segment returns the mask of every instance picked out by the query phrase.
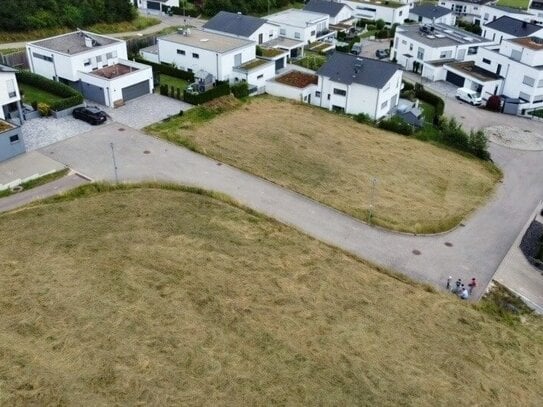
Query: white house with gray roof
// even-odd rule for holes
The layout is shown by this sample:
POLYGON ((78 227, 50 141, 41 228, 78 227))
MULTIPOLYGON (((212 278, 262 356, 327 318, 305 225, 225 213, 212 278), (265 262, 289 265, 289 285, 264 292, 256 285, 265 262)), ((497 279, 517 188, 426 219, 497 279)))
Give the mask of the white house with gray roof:
POLYGON ((323 39, 335 36, 335 32, 329 30, 329 25, 330 19, 328 14, 318 13, 296 9, 289 9, 263 17, 269 22, 279 26, 279 35, 282 37, 302 42, 303 45, 323 39))
POLYGON ((439 23, 454 26, 456 22, 456 17, 452 10, 440 6, 427 4, 422 4, 424 5, 419 5, 412 8, 409 13, 409 19, 415 21, 419 23, 426 24, 439 23))
POLYGON ((125 41, 80 30, 74 32, 27 43, 26 50, 29 63, 32 72, 69 85, 77 89, 88 99, 106 106, 112 106, 152 92, 153 88, 153 77, 151 67, 128 60, 125 41))
POLYGON ((180 0, 132 0, 135 6, 136 7, 147 11, 153 13, 167 12, 170 7, 180 7, 180 0))
POLYGON ((331 110, 339 111, 351 114, 366 114, 376 120, 388 115, 390 111, 395 109, 398 103, 401 87, 402 71, 398 65, 388 62, 341 53, 336 51, 317 72, 318 78, 317 90, 311 100, 312 104, 331 110))
POLYGON ((492 3, 496 0, 439 0, 438 5, 450 9, 462 20, 477 24, 480 24, 481 18, 481 11, 483 6, 490 3, 492 3))
POLYGON ((353 10, 353 17, 358 19, 379 20, 383 20, 388 25, 399 24, 403 24, 409 16, 409 11, 412 3, 405 1, 401 1, 371 0, 341 0, 341 2, 350 6, 353 10))
POLYGON ((531 23, 524 20, 520 20, 507 16, 502 16, 484 25, 482 35, 496 43, 500 44, 505 39, 532 36, 539 36, 543 37, 543 26, 531 23))
POLYGON ((336 25, 341 23, 352 18, 353 14, 353 10, 351 6, 347 4, 336 1, 326 0, 311 0, 304 6, 303 10, 307 11, 320 13, 329 15, 330 20, 330 24, 336 25))
POLYGON ((205 23, 202 28, 206 31, 227 35, 249 40, 261 44, 279 37, 279 25, 270 22, 262 18, 245 15, 238 13, 233 13, 225 11, 221 11, 205 23))
POLYGON ((522 21, 531 22, 537 18, 532 15, 525 10, 521 10, 521 9, 489 4, 481 6, 480 23, 481 28, 486 24, 490 23, 504 16, 522 21))

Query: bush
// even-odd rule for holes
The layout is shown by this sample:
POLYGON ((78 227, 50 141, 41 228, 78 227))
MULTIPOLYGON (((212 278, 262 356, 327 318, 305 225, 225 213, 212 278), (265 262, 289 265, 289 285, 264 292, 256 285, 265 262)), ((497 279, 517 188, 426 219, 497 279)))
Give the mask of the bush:
POLYGON ((382 31, 385 26, 385 21, 381 19, 378 19, 375 24, 377 29, 382 31))
POLYGON ((409 82, 403 81, 402 80, 403 86, 403 91, 407 91, 412 90, 414 89, 414 85, 409 82))
POLYGON ((370 31, 375 31, 377 28, 378 27, 374 24, 368 24, 367 26, 367 30, 370 31))
POLYGON ((181 100, 181 90, 180 88, 176 88, 176 99, 181 100))
POLYGON ((60 100, 55 102, 48 106, 50 111, 61 111, 80 104, 84 101, 83 95, 71 87, 62 83, 51 80, 40 75, 35 74, 29 71, 18 71, 16 74, 17 82, 27 84, 43 90, 63 98, 60 100))
POLYGON ((415 96, 419 99, 428 103, 435 107, 435 116, 438 117, 443 115, 444 109, 445 104, 442 98, 432 93, 425 90, 421 84, 417 83, 415 86, 415 96))
POLYGON ((493 95, 487 100, 486 104, 486 108, 489 110, 495 111, 497 112, 501 110, 501 99, 498 95, 493 95))
POLYGON ((243 82, 242 83, 235 85, 230 88, 234 96, 239 99, 250 96, 249 95, 249 88, 247 83, 243 82))
POLYGON ((166 96, 168 96, 168 85, 160 85, 160 86, 159 90, 161 95, 166 96))
POLYGON ((49 105, 45 103, 38 103, 37 107, 39 112, 41 116, 46 117, 50 116, 51 114, 51 109, 49 105))
POLYGON ((389 38, 389 30, 387 29, 381 29, 375 33, 375 37, 378 39, 382 39, 389 38))
POLYGON ((374 125, 375 123, 375 122, 368 114, 364 113, 361 113, 357 115, 353 118, 358 122, 363 124, 367 124, 374 125))
POLYGON ((190 93, 185 90, 183 96, 184 101, 191 104, 195 105, 199 105, 222 96, 230 94, 230 85, 226 82, 217 82, 215 87, 211 89, 206 92, 198 94, 194 94, 190 93))
POLYGON ((487 149, 487 139, 482 130, 472 131, 468 134, 462 129, 461 125, 454 118, 448 119, 444 118, 439 122, 440 136, 440 141, 445 144, 455 148, 472 154, 482 159, 486 160, 490 160, 490 155, 487 149))
POLYGON ((158 72, 167 75, 178 78, 183 79, 190 82, 194 81, 194 73, 182 70, 181 70, 170 65, 151 62, 144 59, 140 57, 136 57, 134 61, 148 65, 152 67, 154 72, 158 72))
POLYGON ((378 127, 382 129, 388 130, 396 133, 408 136, 413 134, 414 130, 412 126, 405 121, 405 120, 398 116, 392 116, 391 118, 382 120, 378 123, 378 127))
POLYGON ((258 44, 256 47, 256 56, 262 56, 262 53, 263 55, 262 46, 261 48, 258 44))

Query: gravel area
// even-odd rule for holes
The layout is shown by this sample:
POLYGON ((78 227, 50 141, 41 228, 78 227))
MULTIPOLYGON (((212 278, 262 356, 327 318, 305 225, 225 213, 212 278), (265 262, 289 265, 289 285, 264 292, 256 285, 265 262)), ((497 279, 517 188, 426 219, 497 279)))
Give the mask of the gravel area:
MULTIPOLYGON (((141 129, 149 125, 167 118, 173 115, 177 115, 181 110, 186 111, 193 106, 184 102, 157 94, 149 94, 129 101, 123 106, 115 109, 103 106, 98 106, 109 115, 112 120, 130 127, 137 129, 141 129)), ((92 102, 88 102, 89 105, 93 105, 92 102)))
POLYGON ((77 120, 70 116, 57 119, 51 117, 47 118, 37 118, 25 122, 22 127, 24 141, 27 151, 32 151, 75 136, 92 130, 93 126, 80 120, 77 120))
POLYGON ((499 145, 515 149, 521 150, 536 151, 543 150, 543 136, 527 129, 521 129, 503 125, 496 125, 484 129, 484 131, 490 141, 499 145))

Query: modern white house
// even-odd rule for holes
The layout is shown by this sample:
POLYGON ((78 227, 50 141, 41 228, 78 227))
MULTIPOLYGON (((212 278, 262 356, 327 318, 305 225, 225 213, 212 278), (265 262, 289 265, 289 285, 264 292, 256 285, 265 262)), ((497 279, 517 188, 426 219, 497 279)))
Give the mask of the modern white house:
POLYGON ((298 9, 289 9, 263 17, 269 22, 279 26, 279 36, 301 42, 305 45, 320 40, 335 36, 335 31, 330 31, 329 26, 330 19, 328 14, 317 13, 298 9))
POLYGON ((543 26, 531 23, 523 20, 519 20, 508 16, 502 16, 484 25, 482 35, 487 38, 498 44, 503 41, 501 40, 521 37, 536 36, 543 37, 543 26))
POLYGON ((386 24, 390 26, 394 24, 403 24, 409 17, 409 11, 412 3, 404 2, 372 0, 340 0, 344 3, 350 6, 353 10, 353 17, 358 19, 379 20, 383 20, 386 24))
POLYGON ((20 102, 21 98, 15 74, 16 70, 6 66, 0 65, 0 162, 25 152, 25 148, 22 136, 21 128, 13 123, 6 120, 11 118, 11 113, 18 112, 19 117, 22 117, 20 102))
POLYGON ((351 6, 347 4, 338 1, 322 0, 311 0, 304 6, 303 10, 313 12, 326 14, 330 17, 329 23, 332 25, 337 25, 349 20, 353 18, 353 10, 351 6))
POLYGON ((454 26, 456 22, 456 16, 453 11, 444 7, 439 6, 435 5, 424 4, 422 5, 414 6, 409 13, 409 19, 419 23, 426 24, 439 23, 454 26))
POLYGON ((438 5, 453 10, 457 17, 465 21, 477 24, 480 24, 481 18, 481 11, 483 6, 490 3, 492 3, 496 0, 439 0, 438 5))
POLYGON ((135 7, 145 10, 152 13, 167 12, 170 7, 179 7, 180 3, 180 0, 133 0, 135 7))
POLYGON ((125 41, 84 31, 78 31, 27 43, 26 50, 31 71, 35 73, 71 86, 80 91, 85 98, 103 105, 113 107, 140 96, 151 93, 153 89, 153 76, 151 67, 128 60, 125 41))
POLYGON ((435 72, 436 66, 435 62, 452 61, 475 61, 479 50, 481 47, 493 44, 490 40, 461 29, 442 24, 433 24, 431 25, 404 25, 397 27, 390 59, 397 61, 405 70, 414 70, 433 80, 444 80, 443 72, 435 72), (434 62, 434 64, 423 64, 426 62, 434 62))
POLYGON ((480 22, 481 27, 498 19, 505 16, 506 17, 512 18, 523 21, 530 22, 536 19, 533 15, 524 10, 516 8, 507 7, 490 4, 486 4, 481 7, 480 22))
POLYGON ((280 29, 279 25, 271 23, 264 19, 232 12, 221 11, 205 23, 202 27, 202 30, 227 35, 252 41, 258 44, 262 44, 272 40, 278 38, 280 29))
POLYGON ((543 20, 543 0, 532 0, 530 3, 529 7, 527 10, 527 12, 533 15, 538 22, 542 22, 543 20))
POLYGON ((363 113, 368 115, 373 119, 379 119, 385 116, 397 106, 401 87, 402 71, 398 65, 388 62, 341 53, 336 51, 317 72, 318 80, 317 88, 311 100, 312 104, 331 110, 344 112, 350 114, 358 114, 363 113))

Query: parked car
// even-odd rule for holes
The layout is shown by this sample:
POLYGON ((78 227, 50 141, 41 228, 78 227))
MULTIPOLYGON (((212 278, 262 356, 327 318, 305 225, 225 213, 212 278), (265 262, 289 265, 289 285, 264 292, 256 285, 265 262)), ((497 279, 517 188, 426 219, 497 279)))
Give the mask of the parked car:
POLYGON ((74 118, 82 120, 92 125, 96 125, 104 123, 107 119, 106 113, 96 107, 79 107, 74 109, 72 114, 74 118))
POLYGON ((384 59, 389 57, 390 55, 390 51, 387 49, 379 49, 377 50, 376 51, 376 57, 379 59, 384 59))
POLYGON ((456 99, 461 100, 471 104, 471 105, 478 106, 482 104, 482 99, 479 94, 475 91, 467 88, 458 88, 456 94, 456 99))
POLYGON ((362 52, 362 43, 360 42, 354 43, 351 49, 350 53, 354 55, 360 55, 362 52))

